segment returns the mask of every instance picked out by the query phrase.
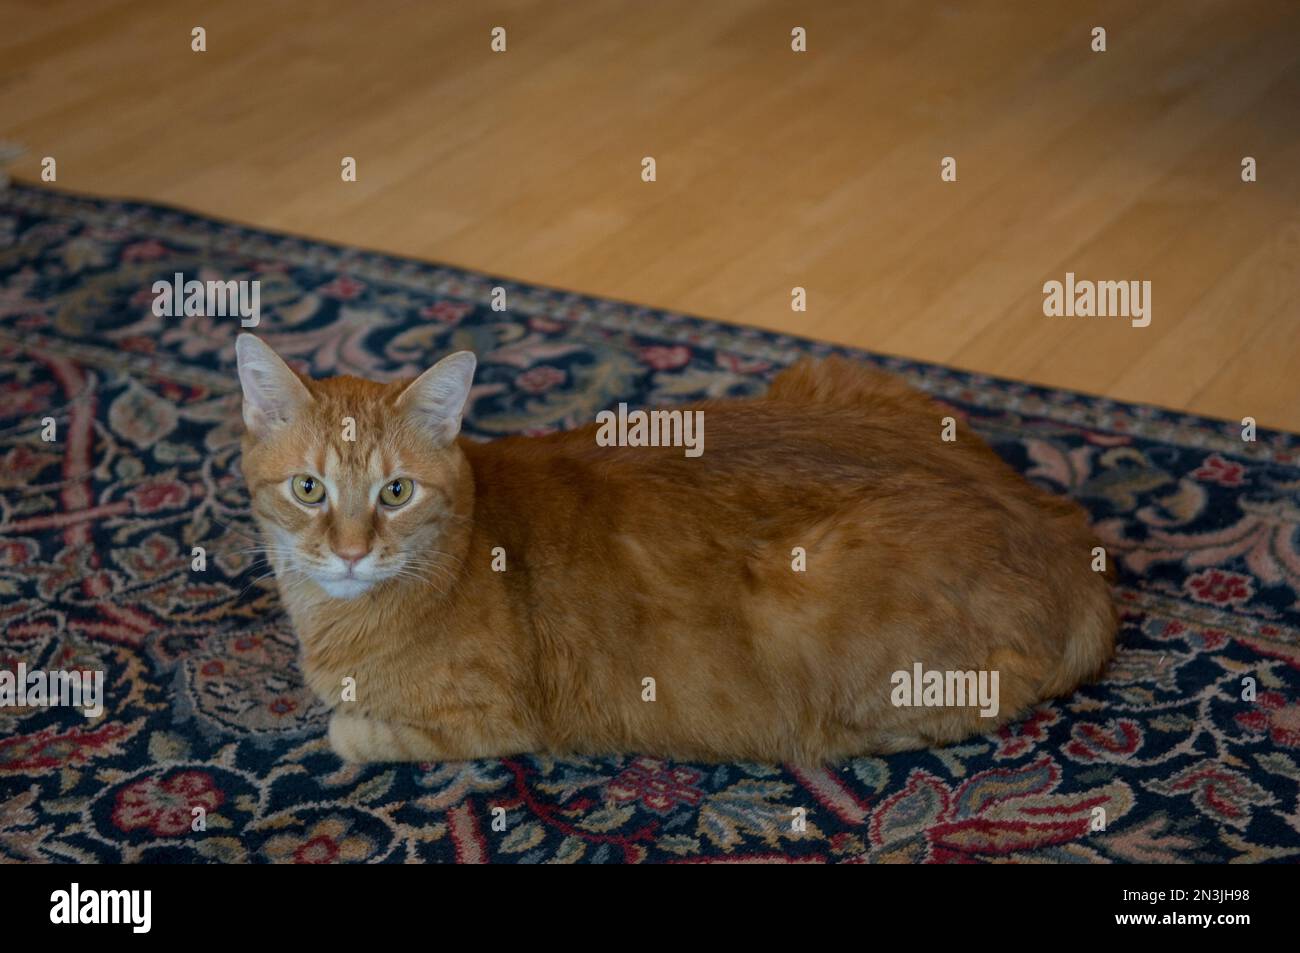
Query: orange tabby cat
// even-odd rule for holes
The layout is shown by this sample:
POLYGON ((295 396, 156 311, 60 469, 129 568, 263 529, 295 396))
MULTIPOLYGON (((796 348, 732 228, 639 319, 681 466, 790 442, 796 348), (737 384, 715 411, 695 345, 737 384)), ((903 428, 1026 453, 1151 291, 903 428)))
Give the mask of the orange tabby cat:
POLYGON ((804 764, 947 743, 990 730, 1097 674, 1113 652, 1117 620, 1106 580, 1092 569, 1094 540, 1078 507, 1029 485, 963 426, 952 443, 941 440, 943 409, 888 375, 838 359, 802 363, 781 374, 759 400, 703 402, 704 454, 692 457, 678 447, 600 446, 595 425, 562 434, 479 443, 457 437, 476 362, 470 352, 453 353, 413 382, 382 384, 349 377, 317 381, 297 376, 261 341, 245 333, 237 346, 246 427, 243 469, 284 601, 300 639, 305 679, 332 710, 328 737, 338 755, 354 761, 471 759, 525 753, 641 753, 686 759, 786 761, 804 764), (998 694, 994 705, 981 709, 972 697, 920 693, 922 673, 985 673, 998 694))

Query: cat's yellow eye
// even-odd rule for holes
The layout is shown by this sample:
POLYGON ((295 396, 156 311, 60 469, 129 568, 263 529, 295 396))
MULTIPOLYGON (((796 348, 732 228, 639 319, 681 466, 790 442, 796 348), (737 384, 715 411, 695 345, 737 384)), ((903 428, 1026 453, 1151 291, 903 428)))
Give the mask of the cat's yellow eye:
POLYGON ((309 475, 301 474, 293 477, 291 481, 291 489, 296 499, 304 504, 313 505, 321 502, 325 496, 325 487, 321 481, 309 475))
POLYGON ((389 507, 399 507, 409 500, 413 492, 413 482, 405 477, 391 481, 383 487, 379 494, 380 502, 389 507))

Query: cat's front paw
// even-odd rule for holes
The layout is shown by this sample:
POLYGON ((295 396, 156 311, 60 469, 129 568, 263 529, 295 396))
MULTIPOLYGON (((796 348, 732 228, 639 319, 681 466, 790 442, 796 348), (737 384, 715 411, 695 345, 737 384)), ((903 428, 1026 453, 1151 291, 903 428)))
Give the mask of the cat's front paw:
POLYGON ((373 753, 373 731, 364 717, 337 712, 331 715, 328 730, 328 738, 332 751, 345 761, 360 763, 376 760, 373 753))
POLYGON ((375 762, 398 762, 447 760, 449 753, 438 746, 431 731, 414 726, 338 711, 331 715, 328 733, 329 742, 335 753, 346 761, 358 763, 375 762))

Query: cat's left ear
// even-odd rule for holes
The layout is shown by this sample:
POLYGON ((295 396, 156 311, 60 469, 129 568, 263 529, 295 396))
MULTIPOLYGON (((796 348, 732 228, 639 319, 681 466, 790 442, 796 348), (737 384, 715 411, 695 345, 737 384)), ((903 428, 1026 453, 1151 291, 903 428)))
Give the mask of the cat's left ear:
POLYGON ((398 397, 398 406, 414 417, 443 445, 449 445, 459 433, 464 409, 468 398, 476 366, 475 355, 468 351, 460 351, 447 356, 417 378, 398 397))

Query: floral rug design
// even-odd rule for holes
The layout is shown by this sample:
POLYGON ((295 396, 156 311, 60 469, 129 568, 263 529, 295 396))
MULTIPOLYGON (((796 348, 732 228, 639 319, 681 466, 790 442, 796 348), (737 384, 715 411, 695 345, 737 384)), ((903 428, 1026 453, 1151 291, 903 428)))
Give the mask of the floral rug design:
POLYGON ((216 222, 174 210, 14 186, 0 192, 0 668, 104 670, 106 710, 96 719, 69 708, 0 707, 0 860, 363 862, 1047 861, 1090 862, 1297 861, 1300 845, 1300 437, 1264 431, 1244 443, 1240 426, 1003 381, 216 222), (946 749, 860 759, 817 772, 770 764, 700 765, 634 757, 563 760, 535 757, 468 763, 347 767, 327 749, 324 713, 300 682, 294 639, 274 589, 252 563, 247 497, 238 472, 239 398, 233 350, 238 318, 154 316, 151 285, 179 273, 201 280, 260 280, 262 337, 311 374, 412 375, 448 349, 471 348, 481 361, 466 431, 480 438, 577 426, 609 406, 760 393, 774 373, 805 354, 843 353, 900 374, 962 414, 1015 468, 1085 505, 1117 566, 1122 646, 1105 679, 998 732, 946 749), (507 311, 492 309, 493 287, 506 288, 507 311), (194 546, 207 551, 206 571, 191 568, 194 546), (41 438, 52 417, 57 439, 41 438))

